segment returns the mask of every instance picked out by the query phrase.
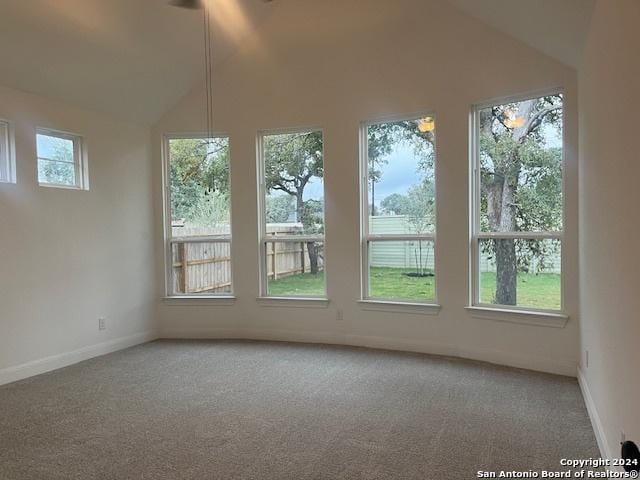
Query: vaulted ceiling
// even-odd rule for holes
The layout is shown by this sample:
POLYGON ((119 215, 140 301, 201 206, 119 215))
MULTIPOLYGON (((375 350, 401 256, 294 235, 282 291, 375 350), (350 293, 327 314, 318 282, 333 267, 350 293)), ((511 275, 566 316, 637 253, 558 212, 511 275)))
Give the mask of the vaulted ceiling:
POLYGON ((578 68, 588 32, 595 0, 447 0, 452 4, 464 12, 514 37, 571 67, 578 68))
MULTIPOLYGON (((140 122, 150 122, 168 110, 203 77, 203 12, 170 7, 166 0, 3 0, 0 4, 0 84, 65 101, 83 107, 102 111, 140 122)), ((236 45, 272 9, 271 4, 258 0, 210 0, 214 4, 217 22, 214 31, 215 58, 219 61, 229 55, 236 45)))
MULTIPOLYGON (((139 122, 151 123, 203 79, 202 35, 203 13, 168 6, 165 0, 1 0, 0 5, 0 84, 61 100, 82 107, 102 111, 139 122)), ((570 66, 577 67, 588 28, 594 0, 446 0, 463 12, 532 46, 570 66)), ((215 14, 215 58, 218 63, 231 54, 240 42, 270 14, 276 15, 280 5, 297 0, 276 0, 268 4, 262 0, 207 0, 213 3, 215 14)), ((360 0, 317 0, 339 2, 360 0)))

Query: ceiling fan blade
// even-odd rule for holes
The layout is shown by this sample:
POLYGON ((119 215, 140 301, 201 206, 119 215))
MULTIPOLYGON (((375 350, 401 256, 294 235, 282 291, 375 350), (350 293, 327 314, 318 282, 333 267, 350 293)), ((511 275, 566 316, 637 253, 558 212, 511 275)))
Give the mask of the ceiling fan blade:
POLYGON ((169 5, 175 6, 181 8, 196 10, 204 8, 204 0, 170 0, 169 5))

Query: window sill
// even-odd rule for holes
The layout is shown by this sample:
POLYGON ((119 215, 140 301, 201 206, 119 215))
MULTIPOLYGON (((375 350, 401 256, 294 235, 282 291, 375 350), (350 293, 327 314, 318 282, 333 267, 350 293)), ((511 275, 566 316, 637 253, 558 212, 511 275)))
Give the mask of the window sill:
POLYGON ((564 328, 569 320, 569 316, 563 313, 559 313, 536 311, 512 309, 507 309, 473 306, 468 306, 464 308, 470 312, 471 316, 476 318, 497 321, 555 328, 564 328))
POLYGON ((162 301, 169 306, 227 306, 235 304, 236 297, 231 295, 227 296, 167 296, 162 298, 162 301))
POLYGON ((438 304, 416 303, 373 300, 359 300, 358 303, 363 310, 372 311, 389 312, 428 315, 437 315, 442 307, 438 304))
POLYGON ((302 297, 257 297, 257 302, 262 305, 268 307, 306 308, 327 308, 330 301, 326 298, 302 297))
POLYGON ((86 188, 81 187, 83 186, 73 185, 67 185, 48 183, 38 183, 38 186, 46 188, 66 190, 79 191, 87 191, 90 189, 86 188))

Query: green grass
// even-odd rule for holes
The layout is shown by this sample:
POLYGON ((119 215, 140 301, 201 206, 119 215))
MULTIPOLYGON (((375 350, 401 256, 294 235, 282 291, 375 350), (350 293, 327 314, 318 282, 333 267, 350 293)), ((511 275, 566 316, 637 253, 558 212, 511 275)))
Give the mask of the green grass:
POLYGON ((370 297, 375 298, 394 300, 435 301, 435 277, 409 277, 405 273, 413 273, 412 269, 403 269, 383 267, 372 267, 370 270, 370 297))
MULTIPOLYGON (((542 274, 527 274, 519 273, 517 280, 517 306, 524 307, 554 310, 560 310, 561 306, 561 275, 548 273, 542 274)), ((481 296, 481 303, 494 304, 495 294, 496 277, 495 273, 482 273, 481 278, 480 292, 481 296)))
MULTIPOLYGON (((418 278, 405 276, 410 270, 381 267, 373 267, 370 272, 371 276, 370 290, 372 298, 393 300, 433 301, 435 297, 435 277, 428 277, 418 278)), ((561 277, 557 274, 522 274, 518 275, 517 293, 518 306, 524 307, 559 310, 561 306, 561 277)), ((323 271, 315 276, 309 273, 290 276, 275 281, 269 280, 269 294, 273 296, 325 296, 324 283, 325 279, 323 271)), ((481 277, 481 302, 489 304, 494 303, 495 293, 495 273, 483 273, 481 277)))
POLYGON ((325 280, 324 271, 317 274, 306 273, 288 276, 274 281, 270 279, 268 285, 268 293, 272 296, 326 296, 324 284, 325 280))

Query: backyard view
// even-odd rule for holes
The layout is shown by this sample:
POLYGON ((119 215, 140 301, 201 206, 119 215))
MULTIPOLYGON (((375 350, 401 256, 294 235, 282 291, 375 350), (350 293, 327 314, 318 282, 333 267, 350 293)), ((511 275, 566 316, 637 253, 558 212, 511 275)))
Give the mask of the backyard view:
POLYGON ((224 137, 209 138, 173 138, 169 140, 169 162, 171 226, 171 293, 177 295, 228 294, 232 292, 231 265, 231 225, 229 167, 229 140, 224 137))
MULTIPOLYGON (((418 300, 435 297, 435 282, 431 279, 423 279, 407 276, 411 271, 394 268, 372 267, 370 273, 372 295, 380 298, 414 300, 418 300)), ((525 274, 518 276, 518 290, 521 302, 535 308, 560 309, 561 305, 560 290, 560 274, 525 274)), ((324 291, 321 276, 309 274, 302 274, 278 280, 270 284, 270 292, 277 297, 293 292, 297 295, 306 296, 321 295, 324 291)), ((486 272, 481 274, 482 298, 490 299, 494 298, 496 286, 496 273, 486 272)))
POLYGON ((557 310, 561 308, 561 247, 563 224, 562 167, 562 96, 558 94, 488 107, 478 111, 479 169, 479 216, 476 220, 479 230, 476 234, 479 264, 477 276, 479 303, 557 310))
MULTIPOLYGON (((476 239, 477 256, 476 277, 478 303, 556 310, 561 309, 562 153, 562 96, 551 96, 479 109, 479 198, 476 239)), ((368 264, 364 272, 366 298, 433 303, 436 299, 436 182, 435 117, 426 116, 413 119, 371 124, 366 127, 367 147, 365 160, 367 171, 366 240, 368 264)), ((262 141, 264 187, 262 238, 266 293, 271 296, 326 297, 324 262, 324 176, 323 135, 318 130, 264 135, 262 141)), ((170 140, 171 215, 172 221, 172 287, 175 294, 231 293, 231 228, 228 138, 178 138, 170 140)), ((56 163, 69 153, 58 144, 52 153, 56 163)))
POLYGON ((435 117, 426 116, 421 118, 371 124, 366 128, 367 140, 366 160, 367 178, 367 195, 366 238, 368 264, 365 273, 365 298, 383 300, 431 302, 436 301, 435 252, 436 203, 435 190, 436 181, 435 162, 435 117))
POLYGON ((266 273, 267 296, 325 296, 324 253, 324 173, 322 132, 312 131, 267 135, 263 137, 263 171, 265 187, 263 241, 265 248, 264 256, 266 273))

